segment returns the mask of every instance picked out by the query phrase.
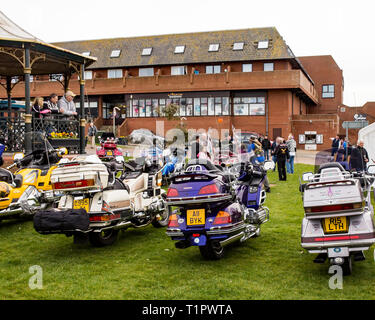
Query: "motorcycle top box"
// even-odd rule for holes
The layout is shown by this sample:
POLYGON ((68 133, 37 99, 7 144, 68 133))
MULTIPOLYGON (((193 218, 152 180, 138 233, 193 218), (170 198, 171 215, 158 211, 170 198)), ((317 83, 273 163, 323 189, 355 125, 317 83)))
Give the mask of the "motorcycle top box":
POLYGON ((347 171, 337 162, 321 164, 316 173, 304 173, 303 178, 306 183, 301 184, 300 189, 303 195, 303 203, 305 215, 302 221, 301 236, 301 246, 310 252, 319 254, 313 262, 324 263, 328 258, 330 263, 342 266, 344 275, 350 274, 352 270, 352 259, 359 261, 365 259, 363 252, 368 249, 375 241, 375 237, 373 217, 373 210, 370 193, 371 185, 374 181, 374 175, 367 172, 352 173, 347 171))

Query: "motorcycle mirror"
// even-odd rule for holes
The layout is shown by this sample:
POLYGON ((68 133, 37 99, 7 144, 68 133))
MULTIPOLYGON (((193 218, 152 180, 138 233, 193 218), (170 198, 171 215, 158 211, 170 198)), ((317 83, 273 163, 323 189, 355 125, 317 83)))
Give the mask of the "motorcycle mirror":
POLYGON ((302 180, 305 181, 312 181, 314 176, 315 175, 311 172, 307 172, 302 175, 302 180))
POLYGON ((116 156, 115 159, 115 161, 119 163, 123 163, 124 161, 124 157, 120 156, 116 156))
POLYGON ((272 161, 265 161, 264 166, 264 168, 267 172, 269 170, 273 170, 275 167, 275 163, 272 161))
POLYGON ((374 176, 375 172, 375 165, 369 165, 367 169, 367 171, 369 174, 373 174, 374 176))
POLYGON ((20 153, 15 153, 13 157, 13 160, 14 162, 20 160, 24 158, 24 154, 22 152, 20 153))

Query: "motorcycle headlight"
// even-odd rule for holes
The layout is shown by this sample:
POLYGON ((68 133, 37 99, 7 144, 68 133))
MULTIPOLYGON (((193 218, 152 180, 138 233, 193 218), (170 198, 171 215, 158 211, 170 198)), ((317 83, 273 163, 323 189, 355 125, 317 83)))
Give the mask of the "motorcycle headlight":
POLYGON ((249 189, 249 193, 256 193, 258 191, 258 187, 256 186, 250 186, 249 189))
POLYGON ((10 188, 8 184, 4 182, 0 182, 0 198, 6 198, 10 193, 10 188))

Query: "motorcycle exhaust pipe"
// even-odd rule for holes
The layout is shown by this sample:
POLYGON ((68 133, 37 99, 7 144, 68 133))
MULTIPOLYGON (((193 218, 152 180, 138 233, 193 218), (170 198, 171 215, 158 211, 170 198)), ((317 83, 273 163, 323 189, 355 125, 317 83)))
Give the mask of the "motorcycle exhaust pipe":
POLYGON ((133 224, 132 222, 128 221, 124 222, 122 222, 117 225, 113 226, 106 227, 94 230, 92 231, 95 232, 100 232, 111 229, 119 229, 132 226, 133 224))
POLYGON ((220 245, 223 246, 223 247, 228 245, 241 239, 245 234, 243 231, 235 235, 224 240, 220 241, 220 245))

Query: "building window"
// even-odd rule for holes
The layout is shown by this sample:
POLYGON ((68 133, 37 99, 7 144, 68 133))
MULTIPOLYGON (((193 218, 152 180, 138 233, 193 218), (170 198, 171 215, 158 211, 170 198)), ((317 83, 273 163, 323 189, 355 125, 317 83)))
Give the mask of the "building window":
POLYGON ((139 68, 139 77, 143 77, 152 76, 154 75, 154 68, 139 68))
POLYGON ((108 78, 122 78, 123 76, 123 70, 121 69, 108 69, 108 78))
POLYGON ((334 85, 323 85, 322 88, 322 98, 334 98, 334 85))
POLYGON ((171 69, 171 75, 185 75, 186 73, 186 66, 172 66, 171 69))
POLYGON ((242 67, 242 72, 252 72, 252 64, 243 64, 242 67))
POLYGON ((208 51, 210 52, 214 52, 219 50, 219 44, 211 44, 209 45, 209 49, 208 51))
POLYGON ((244 42, 235 42, 233 45, 233 50, 243 50, 244 44, 244 42))
POLYGON ((206 66, 206 72, 207 74, 220 73, 221 71, 221 66, 219 65, 213 65, 209 66, 206 66))
POLYGON ((117 49, 116 50, 112 50, 110 57, 112 58, 116 58, 120 56, 121 50, 117 49))
POLYGON ((87 80, 91 80, 92 78, 92 71, 91 70, 89 71, 85 71, 84 74, 84 79, 87 80))
POLYGON ((264 71, 274 71, 274 63, 264 63, 264 71))
POLYGON ((176 46, 175 49, 174 53, 184 53, 185 47, 184 45, 180 46, 176 46))
POLYGON ((237 97, 233 99, 234 111, 234 115, 241 115, 260 116, 264 116, 265 114, 265 98, 264 96, 260 96, 258 97, 237 97))
POLYGON ((150 48, 144 48, 142 51, 142 56, 147 56, 151 55, 152 51, 152 47, 150 48))
POLYGON ((90 53, 90 51, 85 51, 87 52, 82 52, 82 55, 86 56, 90 56, 91 51, 90 53))
POLYGON ((258 49, 267 49, 269 44, 268 40, 261 40, 263 41, 259 41, 258 44, 258 49))

